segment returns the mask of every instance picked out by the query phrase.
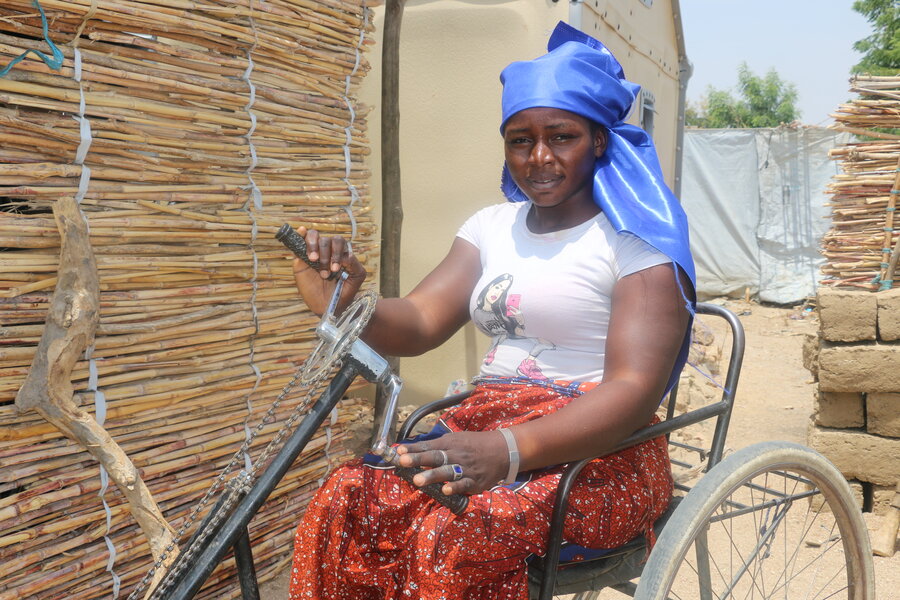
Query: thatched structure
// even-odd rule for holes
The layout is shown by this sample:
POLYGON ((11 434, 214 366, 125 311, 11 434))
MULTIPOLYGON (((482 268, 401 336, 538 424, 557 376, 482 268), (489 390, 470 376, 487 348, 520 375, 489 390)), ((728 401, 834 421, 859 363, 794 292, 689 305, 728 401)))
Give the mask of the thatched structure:
MULTIPOLYGON (((297 299, 286 251, 271 236, 284 221, 352 236, 355 251, 373 273, 377 267, 377 235, 369 210, 365 111, 353 99, 367 66, 365 51, 371 30, 370 0, 39 0, 5 0, 0 7, 0 69, 28 51, 0 80, 0 441, 0 598, 113 598, 117 578, 124 598, 153 562, 149 545, 118 485, 105 483, 96 458, 16 397, 41 360, 53 362, 53 340, 46 341, 51 300, 66 296, 60 233, 71 222, 60 216, 61 200, 70 200, 87 224, 89 261, 71 267, 96 274, 99 290, 93 341, 71 366, 71 407, 105 430, 135 466, 169 525, 176 530, 311 349, 316 320, 297 299)), ((368 410, 361 402, 348 400, 290 473, 251 526, 260 578, 268 578, 288 557, 295 519, 328 468, 348 456, 349 425, 368 410)), ((226 568, 213 575, 202 597, 235 598, 235 587, 226 568)), ((266 444, 280 424, 264 425, 253 448, 266 444)), ((281 421, 299 399, 287 397, 275 414, 281 421)))
POLYGON ((823 268, 824 284, 875 290, 882 290, 900 286, 900 278, 895 279, 895 271, 900 251, 900 222, 895 215, 900 193, 900 77, 857 76, 851 80, 851 92, 858 93, 858 98, 840 106, 833 116, 836 122, 834 128, 859 135, 860 140, 831 151, 831 156, 840 161, 842 173, 834 177, 827 191, 832 195, 832 228, 823 240, 826 264, 823 268))

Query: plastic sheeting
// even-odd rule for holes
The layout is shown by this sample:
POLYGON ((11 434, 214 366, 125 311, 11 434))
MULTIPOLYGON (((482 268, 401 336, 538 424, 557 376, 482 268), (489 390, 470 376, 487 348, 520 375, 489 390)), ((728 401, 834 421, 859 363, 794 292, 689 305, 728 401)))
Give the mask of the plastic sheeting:
POLYGON ((825 189, 838 167, 828 156, 829 150, 850 140, 850 135, 819 128, 685 130, 681 199, 689 220, 692 249, 697 268, 698 292, 702 297, 741 294, 748 289, 763 301, 784 304, 799 303, 815 292, 823 259, 819 251, 821 239, 830 227, 830 216, 825 189))

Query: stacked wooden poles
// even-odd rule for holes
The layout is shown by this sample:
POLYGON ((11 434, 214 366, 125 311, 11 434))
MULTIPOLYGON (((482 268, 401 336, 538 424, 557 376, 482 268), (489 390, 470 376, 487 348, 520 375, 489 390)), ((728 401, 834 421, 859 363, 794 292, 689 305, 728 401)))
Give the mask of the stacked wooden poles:
MULTIPOLYGON (((0 598, 110 598, 112 585, 104 536, 107 532, 97 462, 35 413, 18 411, 13 402, 32 365, 58 275, 60 239, 50 210, 59 198, 76 196, 85 167, 91 174, 80 208, 87 220, 100 283, 100 316, 92 354, 98 387, 106 397, 106 429, 136 465, 170 524, 177 529, 245 437, 245 420, 254 427, 313 346, 316 319, 297 298, 288 254, 272 236, 284 221, 354 238, 354 251, 373 274, 378 269, 377 230, 369 211, 366 111, 353 97, 368 69, 365 52, 370 43, 372 0, 40 0, 49 22, 49 37, 63 52, 63 67, 55 72, 31 54, 0 81, 0 441, 0 598), (75 157, 85 137, 76 118, 82 102, 92 141, 82 166, 75 157), (76 79, 76 54, 80 54, 81 86, 76 79)), ((345 401, 329 434, 320 433, 251 526, 261 579, 269 577, 288 559, 293 526, 323 473, 350 455, 351 426, 371 417, 364 403, 345 401)), ((151 566, 150 552, 120 492, 111 486, 105 497, 112 515, 109 535, 117 554, 113 569, 122 579, 124 596, 151 566)), ((27 50, 46 50, 40 16, 30 0, 5 0, 0 7, 0 67, 27 50)), ((88 360, 79 359, 71 370, 75 402, 88 413, 95 412, 88 360)), ((236 597, 231 565, 212 576, 202 597, 236 597)), ((264 427, 252 450, 255 456, 301 399, 292 394, 276 412, 277 422, 264 427)))
POLYGON ((900 236, 895 217, 900 191, 900 83, 900 77, 858 76, 851 81, 851 91, 860 94, 858 98, 840 106, 834 115, 835 129, 859 135, 857 141, 831 151, 831 156, 840 162, 842 172, 833 178, 828 188, 831 195, 832 228, 822 240, 826 262, 823 271, 825 284, 876 290, 900 285, 900 276, 887 272, 891 256, 900 236))

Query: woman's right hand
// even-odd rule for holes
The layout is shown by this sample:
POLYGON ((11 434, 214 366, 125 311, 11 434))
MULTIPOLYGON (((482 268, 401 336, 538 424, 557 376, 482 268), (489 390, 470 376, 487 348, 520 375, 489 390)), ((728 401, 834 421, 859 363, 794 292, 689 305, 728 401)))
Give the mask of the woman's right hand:
POLYGON ((301 296, 311 311, 320 316, 326 311, 336 285, 337 278, 328 280, 330 275, 343 269, 348 275, 343 287, 336 311, 339 315, 346 306, 350 304, 368 274, 360 261, 352 254, 349 244, 342 236, 324 236, 315 230, 309 230, 301 226, 296 231, 306 240, 309 261, 320 263, 329 268, 317 271, 298 258, 294 258, 293 269, 296 285, 301 296))

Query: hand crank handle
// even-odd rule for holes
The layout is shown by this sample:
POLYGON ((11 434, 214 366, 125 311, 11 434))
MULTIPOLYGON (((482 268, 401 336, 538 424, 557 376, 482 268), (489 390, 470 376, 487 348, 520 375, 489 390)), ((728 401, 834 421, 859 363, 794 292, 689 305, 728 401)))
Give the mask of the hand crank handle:
MULTIPOLYGON (((297 233, 288 223, 284 223, 275 235, 275 238, 281 242, 299 258, 316 271, 326 270, 330 272, 330 268, 317 261, 314 262, 309 259, 307 245, 304 238, 297 233)), ((328 279, 334 279, 339 273, 331 272, 328 279)))
MULTIPOLYGON (((432 498, 455 514, 460 515, 466 510, 469 500, 468 496, 460 494, 447 495, 442 492, 443 483, 431 483, 417 488, 432 498)), ((398 467, 395 467, 395 473, 402 479, 412 484, 413 477, 417 474, 426 470, 421 467, 398 467)))
POLYGON ((462 514, 467 507, 469 499, 466 495, 459 494, 447 495, 442 492, 443 483, 433 483, 418 487, 412 481, 415 475, 427 469, 420 467, 405 467, 399 466, 399 456, 393 446, 378 445, 371 450, 387 462, 395 466, 395 472, 397 476, 406 481, 444 506, 448 508, 456 515, 462 514))

